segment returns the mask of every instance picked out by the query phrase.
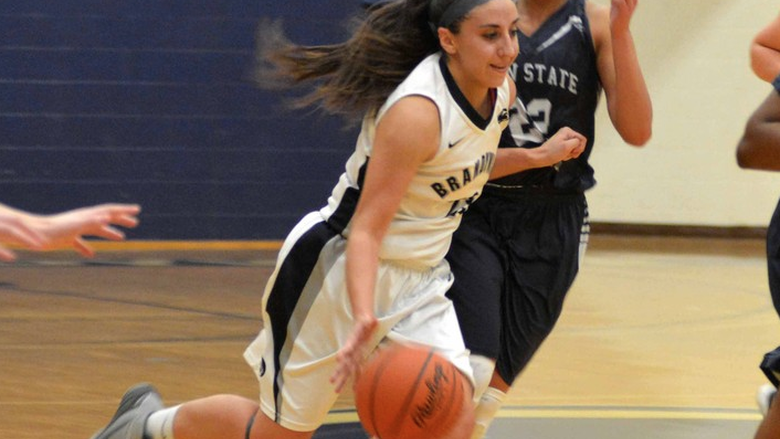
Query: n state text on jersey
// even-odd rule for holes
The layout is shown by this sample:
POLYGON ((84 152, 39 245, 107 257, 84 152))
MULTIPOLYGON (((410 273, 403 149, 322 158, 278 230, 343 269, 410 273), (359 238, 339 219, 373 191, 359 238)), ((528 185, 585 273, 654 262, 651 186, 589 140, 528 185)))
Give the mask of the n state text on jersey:
POLYGON ((522 71, 523 75, 522 80, 527 83, 547 84, 552 86, 556 86, 568 91, 574 95, 578 95, 578 84, 579 78, 574 74, 565 69, 550 65, 539 63, 527 62, 522 65, 522 71))

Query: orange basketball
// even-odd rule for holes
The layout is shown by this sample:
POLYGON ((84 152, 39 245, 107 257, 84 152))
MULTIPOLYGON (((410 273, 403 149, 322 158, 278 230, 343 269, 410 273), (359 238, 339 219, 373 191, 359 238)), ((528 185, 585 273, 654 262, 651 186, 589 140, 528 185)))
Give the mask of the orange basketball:
POLYGON ((362 425, 369 434, 384 439, 437 439, 448 433, 459 418, 465 401, 463 376, 454 365, 430 348, 404 345, 393 343, 388 347, 380 348, 365 366, 355 385, 355 399, 357 411, 362 425))

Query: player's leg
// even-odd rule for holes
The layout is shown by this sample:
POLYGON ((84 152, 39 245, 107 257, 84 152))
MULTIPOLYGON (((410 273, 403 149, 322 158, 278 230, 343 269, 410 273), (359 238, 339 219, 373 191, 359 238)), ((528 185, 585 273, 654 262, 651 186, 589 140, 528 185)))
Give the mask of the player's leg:
POLYGON ((280 253, 280 258, 266 288, 263 301, 264 319, 263 329, 245 353, 245 357, 260 381, 260 403, 243 398, 226 395, 213 396, 183 404, 176 416, 175 437, 154 437, 149 439, 216 439, 308 439, 321 424, 337 397, 329 380, 333 371, 340 338, 345 338, 351 328, 351 321, 336 320, 334 309, 342 309, 348 305, 344 287, 343 271, 345 242, 315 215, 306 218, 292 231, 280 253), (306 373, 290 378, 287 371, 306 369, 306 373), (329 328, 330 337, 322 337, 323 327, 329 328))
POLYGON ((241 397, 232 395, 217 395, 188 402, 181 405, 175 417, 174 430, 174 436, 158 435, 156 431, 151 431, 147 439, 271 439, 309 439, 314 432, 302 432, 290 430, 273 421, 259 409, 258 404, 254 401, 241 397))
POLYGON ((140 384, 127 391, 122 400, 114 416, 107 426, 94 435, 92 439, 282 439, 309 439, 313 432, 296 432, 285 428, 275 423, 262 414, 258 414, 258 404, 249 399, 234 395, 217 395, 188 402, 173 407, 165 408, 159 395, 153 387, 147 384, 140 384))
POLYGON ((508 270, 506 275, 504 292, 502 296, 500 349, 495 371, 489 389, 483 394, 477 409, 477 427, 472 438, 481 439, 506 398, 506 394, 513 382, 525 368, 555 325, 561 313, 564 299, 578 272, 582 250, 587 241, 588 226, 585 199, 580 195, 569 196, 529 195, 514 206, 505 218, 510 219, 497 229, 507 235, 508 270))
POLYGON ((492 376, 499 347, 500 321, 500 298, 504 275, 504 263, 500 244, 490 225, 490 213, 501 210, 501 200, 486 199, 478 199, 465 214, 460 226, 455 233, 447 258, 454 276, 454 283, 447 293, 447 297, 453 302, 466 347, 471 353, 470 360, 475 380, 475 395, 477 399, 487 388, 492 376))
POLYGON ((755 435, 755 439, 775 439, 780 437, 780 404, 775 403, 770 406, 766 415, 760 424, 755 435))
POLYGON ((326 344, 320 336, 323 321, 333 321, 333 297, 339 297, 344 306, 343 279, 327 279, 328 268, 343 257, 343 240, 325 225, 317 214, 308 216, 295 227, 283 246, 276 268, 267 285, 263 302, 264 328, 253 346, 259 345, 260 357, 257 364, 252 363, 261 383, 261 404, 238 396, 218 395, 188 402, 176 407, 164 408, 158 393, 149 385, 137 386, 127 392, 110 424, 92 439, 144 439, 145 435, 150 439, 300 439, 310 437, 325 417, 336 398, 329 380, 339 343, 335 334, 347 334, 351 326, 348 322, 330 324, 333 336, 326 344), (284 382, 284 371, 302 364, 308 365, 307 373, 284 382), (323 291, 319 286, 340 284, 339 291, 323 291), (314 345, 321 350, 310 349, 314 345))

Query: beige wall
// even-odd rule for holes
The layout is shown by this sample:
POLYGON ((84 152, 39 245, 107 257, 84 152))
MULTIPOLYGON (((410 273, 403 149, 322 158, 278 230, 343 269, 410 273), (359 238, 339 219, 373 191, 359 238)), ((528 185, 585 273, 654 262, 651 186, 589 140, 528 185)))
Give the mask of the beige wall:
MULTIPOLYGON (((749 66, 748 46, 753 35, 780 12, 780 2, 767 0, 642 0, 631 24, 640 59, 654 105, 654 135, 644 149, 636 149, 622 142, 609 121, 603 97, 597 119, 597 141, 592 157, 598 185, 588 193, 592 221, 641 224, 766 227, 780 193, 780 173, 740 170, 735 161, 735 147, 751 111, 771 92, 771 86, 754 77, 749 66)), ((595 0, 608 5, 607 0, 595 0)))

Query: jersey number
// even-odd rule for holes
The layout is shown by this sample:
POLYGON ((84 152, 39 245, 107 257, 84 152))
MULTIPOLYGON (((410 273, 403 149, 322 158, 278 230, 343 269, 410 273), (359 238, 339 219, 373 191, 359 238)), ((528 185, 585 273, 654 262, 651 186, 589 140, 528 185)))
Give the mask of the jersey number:
POLYGON ((547 136, 549 128, 550 116, 552 108, 552 103, 547 99, 532 99, 526 107, 518 97, 515 105, 510 112, 510 118, 509 127, 516 144, 520 146, 527 142, 543 143, 547 136))
POLYGON ((460 199, 453 202, 451 207, 446 217, 452 217, 458 215, 463 215, 467 211, 469 207, 478 197, 480 193, 474 193, 471 197, 464 199, 460 199))

